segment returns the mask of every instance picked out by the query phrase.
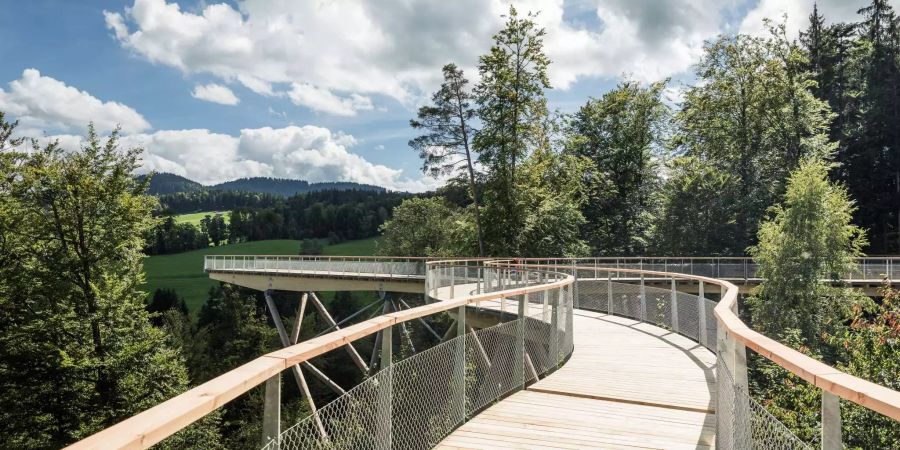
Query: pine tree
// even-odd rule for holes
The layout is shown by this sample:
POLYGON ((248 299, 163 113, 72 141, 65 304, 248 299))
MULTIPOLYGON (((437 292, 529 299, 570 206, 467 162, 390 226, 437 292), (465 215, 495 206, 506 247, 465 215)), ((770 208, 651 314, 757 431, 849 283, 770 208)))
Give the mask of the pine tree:
POLYGON ((478 116, 482 124, 481 130, 475 138, 474 145, 479 155, 479 162, 486 168, 485 211, 485 242, 494 247, 487 253, 498 254, 513 254, 517 252, 511 231, 522 229, 524 222, 523 211, 516 208, 517 194, 514 187, 518 165, 535 149, 546 145, 546 121, 548 113, 544 91, 550 87, 547 69, 550 62, 543 50, 544 29, 538 28, 533 20, 535 15, 530 13, 521 19, 515 8, 510 7, 505 27, 494 36, 494 43, 488 54, 481 56, 479 63, 480 81, 475 90, 478 116))
POLYGON ((410 125, 416 130, 425 130, 426 134, 417 137, 409 142, 410 146, 418 151, 423 163, 423 171, 434 176, 447 175, 456 175, 466 178, 473 207, 478 238, 479 256, 484 256, 484 243, 479 202, 479 197, 471 142, 477 131, 470 125, 475 116, 475 110, 471 107, 472 95, 468 90, 468 81, 464 76, 463 71, 453 63, 443 66, 444 83, 432 97, 433 105, 420 107, 416 119, 410 121, 410 125))

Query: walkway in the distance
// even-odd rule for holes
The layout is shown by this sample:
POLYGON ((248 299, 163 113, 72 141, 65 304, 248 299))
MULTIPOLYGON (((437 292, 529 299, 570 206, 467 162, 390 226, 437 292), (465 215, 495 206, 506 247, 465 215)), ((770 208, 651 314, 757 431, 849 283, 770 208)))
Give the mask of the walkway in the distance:
MULTIPOLYGON (((694 341, 658 327, 630 319, 578 309, 574 315, 574 352, 560 369, 527 388, 506 398, 472 418, 446 438, 437 447, 447 449, 553 448, 566 449, 607 448, 658 449, 705 449, 715 447, 715 355, 694 341)), ((496 308, 500 305, 482 305, 496 308)))

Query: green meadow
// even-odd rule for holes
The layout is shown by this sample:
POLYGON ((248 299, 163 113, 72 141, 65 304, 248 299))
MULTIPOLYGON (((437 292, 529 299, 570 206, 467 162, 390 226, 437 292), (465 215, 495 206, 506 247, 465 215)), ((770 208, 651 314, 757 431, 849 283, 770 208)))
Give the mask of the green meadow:
MULTIPOLYGON (((202 269, 205 255, 298 255, 300 240, 267 240, 224 245, 170 255, 156 255, 145 258, 144 267, 146 278, 143 289, 150 293, 159 288, 171 288, 184 298, 191 312, 195 314, 206 300, 208 292, 217 282, 209 279, 202 269)), ((326 255, 365 256, 374 255, 377 238, 370 238, 326 246, 322 252, 326 255)))
POLYGON ((215 216, 217 214, 221 214, 225 220, 226 224, 229 222, 229 215, 227 211, 222 212, 210 211, 205 212, 201 212, 177 215, 174 218, 176 223, 189 223, 195 226, 199 229, 201 221, 207 215, 211 216, 215 216))

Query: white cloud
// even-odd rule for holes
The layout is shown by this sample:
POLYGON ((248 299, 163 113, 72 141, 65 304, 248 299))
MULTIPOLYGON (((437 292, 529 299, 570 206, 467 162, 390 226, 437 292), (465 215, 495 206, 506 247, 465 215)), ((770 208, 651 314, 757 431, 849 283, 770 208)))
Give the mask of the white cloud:
MULTIPOLYGON (((174 173, 205 184, 213 184, 244 177, 265 176, 307 180, 311 182, 348 181, 376 185, 395 190, 418 192, 436 188, 444 182, 420 176, 414 179, 404 176, 403 172, 380 164, 374 164, 347 149, 357 142, 352 136, 340 133, 333 133, 326 128, 314 126, 290 127, 245 129, 237 136, 215 133, 205 129, 175 130, 163 130, 148 134, 143 133, 121 137, 120 144, 122 148, 139 147, 144 148, 142 172, 156 171, 174 173)), ((58 139, 63 148, 73 149, 82 144, 83 137, 71 135, 59 135, 40 139, 58 139)))
POLYGON ((211 102, 226 105, 236 105, 239 103, 239 99, 228 87, 214 83, 203 85, 197 85, 192 92, 192 97, 211 102))
MULTIPOLYGON (((472 79, 478 56, 488 51, 492 34, 501 29, 508 6, 508 0, 462 0, 441 2, 397 0, 324 2, 283 0, 243 0, 236 8, 224 3, 211 4, 194 14, 164 0, 134 0, 133 6, 121 12, 105 12, 106 23, 122 46, 153 62, 175 67, 187 73, 208 73, 227 81, 236 81, 262 95, 288 94, 295 103, 328 113, 349 115, 359 110, 371 109, 371 94, 390 96, 409 107, 422 100, 437 85, 442 64, 452 61, 467 68, 472 79)), ((703 41, 718 34, 725 10, 732 9, 739 0, 673 0, 664 5, 648 0, 588 0, 566 3, 562 0, 524 0, 515 4, 521 12, 541 11, 537 21, 547 29, 546 49, 553 62, 550 72, 554 86, 565 89, 582 76, 617 77, 625 72, 644 80, 658 79, 687 70, 701 52, 703 41), (598 25, 585 26, 573 16, 589 18, 598 25)))
POLYGON ((93 122, 98 132, 108 133, 120 125, 124 133, 134 133, 144 131, 151 127, 148 121, 133 109, 120 103, 111 101, 104 102, 84 91, 79 90, 53 78, 43 75, 36 69, 25 69, 21 78, 10 82, 8 93, 0 88, 0 109, 17 118, 24 128, 32 128, 50 131, 64 132, 84 130, 89 122, 93 122))
MULTIPOLYGON (((743 19, 740 26, 740 32, 755 35, 764 36, 768 34, 762 19, 767 18, 780 22, 785 14, 787 15, 786 26, 789 38, 797 37, 800 31, 808 26, 808 18, 812 11, 814 2, 805 0, 759 0, 755 7, 749 11, 743 19)), ((856 13, 859 9, 869 4, 870 0, 817 0, 818 10, 824 17, 827 23, 852 22, 858 22, 862 18, 856 13)), ((900 8, 900 0, 888 0, 890 4, 896 9, 900 8)))
POLYGON ((297 105, 306 106, 313 110, 341 116, 353 116, 360 110, 373 110, 373 104, 370 98, 355 93, 346 98, 339 97, 328 90, 304 83, 293 83, 291 89, 287 94, 293 103, 297 105))

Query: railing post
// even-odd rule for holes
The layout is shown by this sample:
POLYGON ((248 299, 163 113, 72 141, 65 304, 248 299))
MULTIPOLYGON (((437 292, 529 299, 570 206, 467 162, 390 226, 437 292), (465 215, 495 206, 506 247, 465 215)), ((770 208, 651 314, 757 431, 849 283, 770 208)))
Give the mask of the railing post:
POLYGON ((516 326, 516 337, 515 354, 513 372, 513 385, 519 389, 524 388, 525 354, 524 346, 526 311, 526 306, 529 300, 529 294, 525 293, 520 300, 518 306, 518 322, 516 326))
POLYGON ((550 345, 551 361, 554 368, 558 366, 559 360, 559 309, 563 296, 563 287, 560 287, 557 293, 557 298, 555 302, 551 302, 551 331, 552 335, 550 345))
POLYGON ((676 286, 676 281, 674 277, 671 280, 671 318, 672 328, 675 333, 679 333, 678 301, 676 286))
POLYGON ((455 298, 455 275, 456 267, 451 265, 450 270, 450 298, 455 298))
POLYGON ((822 450, 842 450, 840 401, 837 396, 823 389, 821 399, 821 409, 822 425, 821 436, 822 450))
POLYGON ((608 297, 607 314, 613 314, 613 300, 612 277, 612 272, 607 271, 607 293, 608 297))
POLYGON ((646 305, 646 301, 645 278, 643 272, 640 276, 640 319, 642 322, 646 322, 646 314, 647 310, 646 305))
POLYGON ((703 347, 709 348, 707 341, 706 305, 704 294, 704 282, 700 280, 698 288, 699 291, 698 296, 698 336, 698 341, 703 347))
POLYGON ((577 308, 580 307, 579 293, 578 282, 578 272, 575 260, 572 261, 573 270, 572 268, 574 279, 573 288, 573 308, 577 308))
POLYGON ((267 380, 265 384, 263 421, 263 427, 262 446, 264 447, 274 440, 275 442, 273 448, 278 449, 280 445, 280 420, 281 384, 281 375, 280 372, 267 380))
POLYGON ((465 422, 467 418, 466 378, 466 305, 458 307, 457 318, 457 337, 454 366, 454 393, 457 403, 457 424, 461 424, 465 422))
POLYGON ((388 326, 382 330, 380 365, 380 370, 377 375, 380 385, 377 394, 377 424, 376 445, 379 450, 390 450, 392 447, 392 380, 393 376, 392 353, 392 326, 388 326))

